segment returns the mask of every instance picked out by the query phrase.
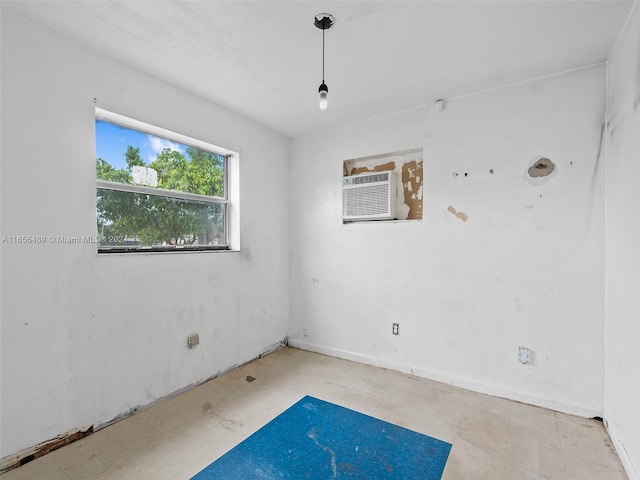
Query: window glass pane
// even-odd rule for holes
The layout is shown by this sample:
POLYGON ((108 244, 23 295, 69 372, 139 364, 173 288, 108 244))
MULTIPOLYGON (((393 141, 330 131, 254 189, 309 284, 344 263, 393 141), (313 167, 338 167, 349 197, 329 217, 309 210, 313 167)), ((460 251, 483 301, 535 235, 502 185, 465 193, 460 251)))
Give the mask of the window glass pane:
POLYGON ((211 203, 145 194, 97 188, 97 212, 99 247, 130 247, 134 248, 157 247, 176 248, 225 246, 227 242, 225 231, 225 222, 226 205, 221 203, 211 203))
POLYGON ((225 197, 225 156, 118 125, 102 120, 96 120, 96 179, 128 184, 140 185, 209 196, 225 197))
POLYGON ((98 248, 99 252, 149 250, 208 249, 227 249, 229 244, 226 216, 228 212, 226 184, 227 156, 216 152, 217 148, 207 143, 122 117, 122 124, 112 122, 108 112, 102 112, 109 120, 95 119, 97 188, 96 203, 99 241, 98 248))

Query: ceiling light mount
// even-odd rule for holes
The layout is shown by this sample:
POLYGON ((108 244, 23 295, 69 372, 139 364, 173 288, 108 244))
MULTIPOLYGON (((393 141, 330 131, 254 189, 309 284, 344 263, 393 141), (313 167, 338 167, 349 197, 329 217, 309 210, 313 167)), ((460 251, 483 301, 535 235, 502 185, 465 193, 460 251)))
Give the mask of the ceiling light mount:
POLYGON ((323 35, 322 52, 322 82, 318 90, 320 97, 320 101, 319 103, 320 109, 325 110, 327 107, 327 100, 328 88, 325 83, 324 76, 325 31, 333 26, 335 22, 334 18, 332 15, 325 13, 321 13, 316 15, 314 20, 314 24, 317 28, 322 30, 323 35))
POLYGON ((332 27, 334 23, 334 18, 332 15, 325 13, 321 13, 315 16, 314 25, 318 28, 322 30, 326 30, 332 27))

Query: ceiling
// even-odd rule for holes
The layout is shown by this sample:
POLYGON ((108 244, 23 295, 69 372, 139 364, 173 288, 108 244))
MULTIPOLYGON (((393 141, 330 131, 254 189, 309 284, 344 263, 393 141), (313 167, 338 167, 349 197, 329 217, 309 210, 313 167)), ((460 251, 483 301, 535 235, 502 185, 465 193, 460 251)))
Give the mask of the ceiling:
POLYGON ((291 137, 363 119, 427 105, 440 98, 450 98, 606 61, 635 2, 631 1, 541 1, 221 1, 14 1, 2 0, 3 10, 30 20, 160 78, 240 112, 291 137), (326 32, 325 80, 329 88, 329 107, 323 112, 318 107, 318 88, 322 79, 322 31, 312 25, 316 14, 325 12, 334 15, 335 25, 326 32))

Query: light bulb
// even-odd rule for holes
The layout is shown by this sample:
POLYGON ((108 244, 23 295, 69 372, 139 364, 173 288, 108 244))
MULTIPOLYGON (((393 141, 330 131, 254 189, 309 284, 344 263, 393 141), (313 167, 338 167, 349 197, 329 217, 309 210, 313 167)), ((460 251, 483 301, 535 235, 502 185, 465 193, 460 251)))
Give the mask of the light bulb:
POLYGON ((321 110, 325 110, 326 109, 328 105, 327 96, 327 92, 321 92, 320 95, 320 100, 319 105, 321 110))
POLYGON ((328 105, 327 96, 328 92, 328 88, 324 82, 320 85, 319 89, 320 99, 319 106, 321 110, 325 110, 326 109, 328 105))

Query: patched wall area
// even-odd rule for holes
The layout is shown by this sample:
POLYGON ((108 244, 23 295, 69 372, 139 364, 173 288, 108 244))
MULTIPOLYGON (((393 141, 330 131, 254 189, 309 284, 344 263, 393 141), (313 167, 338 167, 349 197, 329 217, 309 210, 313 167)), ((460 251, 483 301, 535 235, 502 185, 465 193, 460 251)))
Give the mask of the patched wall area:
POLYGON ((366 173, 391 171, 396 173, 402 190, 399 195, 398 220, 421 220, 423 205, 423 183, 424 177, 423 170, 423 148, 416 148, 407 150, 347 160, 343 161, 343 176, 360 175, 366 173))

